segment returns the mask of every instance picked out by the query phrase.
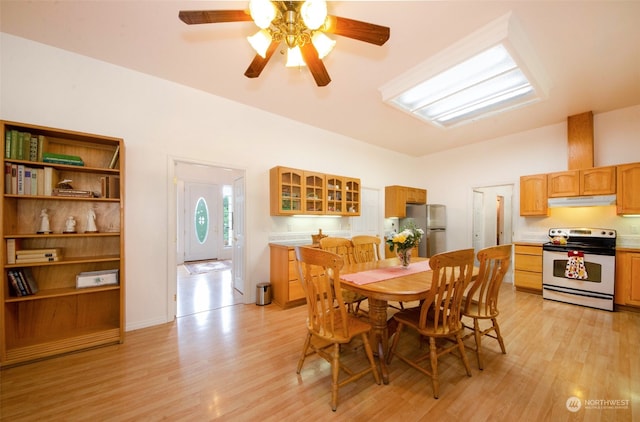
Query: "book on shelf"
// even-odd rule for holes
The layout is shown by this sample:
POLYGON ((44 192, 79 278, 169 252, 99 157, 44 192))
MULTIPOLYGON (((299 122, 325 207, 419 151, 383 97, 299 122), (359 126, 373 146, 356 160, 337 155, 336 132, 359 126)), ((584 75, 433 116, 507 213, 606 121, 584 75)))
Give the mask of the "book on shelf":
POLYGON ((16 130, 11 130, 11 145, 10 149, 11 153, 10 156, 11 159, 17 159, 18 144, 19 132, 16 130))
POLYGON ((44 167, 44 179, 43 194, 46 196, 52 196, 52 190, 56 187, 59 180, 59 171, 51 167, 44 167))
POLYGON ((4 170, 5 174, 4 173, 5 181, 5 194, 10 194, 12 193, 11 188, 12 183, 11 170, 12 164, 8 162, 5 162, 5 166, 4 170))
POLYGON ((16 262, 16 256, 17 250, 19 247, 19 240, 14 238, 8 238, 6 241, 7 263, 8 264, 15 264, 16 262))
POLYGON ((15 255, 19 258, 21 257, 25 258, 42 257, 62 257, 62 252, 61 248, 43 248, 41 249, 20 249, 15 251, 15 255))
POLYGON ((92 197, 94 196, 92 191, 82 190, 77 189, 57 188, 52 189, 52 196, 71 197, 92 197))
POLYGON ((33 135, 30 137, 29 146, 29 155, 28 157, 30 161, 37 161, 38 157, 38 139, 37 135, 33 135))
POLYGON ((120 147, 119 144, 116 148, 116 149, 109 164, 109 168, 112 169, 114 169, 115 168, 119 158, 119 153, 120 147))
POLYGON ((24 191, 23 194, 27 195, 31 195, 31 175, 32 169, 29 167, 24 166, 24 179, 23 183, 24 187, 24 191))
POLYGON ((44 185, 45 181, 44 170, 43 168, 38 168, 37 170, 36 168, 37 178, 37 190, 36 195, 40 196, 44 195, 44 185))
POLYGON ((43 256, 33 256, 35 257, 27 256, 17 256, 16 259, 16 264, 37 263, 56 262, 62 259, 58 256, 53 256, 49 257, 43 256))
POLYGON ((38 169, 34 168, 31 168, 31 173, 30 188, 31 186, 30 193, 32 195, 37 195, 38 193, 37 188, 38 190, 38 169))
POLYGON ((104 198, 113 198, 115 199, 120 198, 120 180, 119 176, 105 176, 100 179, 101 183, 101 196, 104 198))
POLYGON ((6 129, 5 134, 5 158, 10 159, 11 157, 11 131, 6 129))
POLYGON ((38 135, 37 140, 37 157, 36 161, 41 162, 43 161, 43 155, 47 144, 44 135, 38 135))
POLYGON ((78 156, 48 152, 43 152, 43 157, 42 161, 47 163, 58 164, 72 165, 79 166, 84 166, 83 160, 78 156))
POLYGON ((8 270, 8 277, 10 286, 16 296, 27 296, 32 295, 38 292, 38 287, 32 272, 30 268, 20 268, 16 269, 12 269, 8 270))
POLYGON ((24 176, 25 166, 21 164, 17 164, 17 192, 15 192, 19 195, 24 195, 24 176))
POLYGON ((18 178, 17 177, 18 165, 16 164, 12 164, 11 169, 11 194, 17 194, 17 182, 18 178))

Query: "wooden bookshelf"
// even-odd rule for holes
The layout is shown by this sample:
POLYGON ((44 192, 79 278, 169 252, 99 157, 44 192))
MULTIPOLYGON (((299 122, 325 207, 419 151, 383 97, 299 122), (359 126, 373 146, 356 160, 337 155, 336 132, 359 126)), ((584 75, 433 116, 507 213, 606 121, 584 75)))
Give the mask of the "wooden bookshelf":
POLYGON ((0 126, 5 142, 3 160, 2 239, 3 285, 0 291, 2 305, 0 309, 0 366, 4 367, 60 354, 108 344, 121 343, 124 339, 125 300, 124 245, 124 144, 122 139, 14 122, 0 121, 0 126), (12 170, 18 166, 34 169, 39 178, 45 166, 52 168, 62 180, 71 180, 72 188, 92 192, 92 197, 51 196, 37 190, 17 192, 12 184, 12 170), (18 158, 10 152, 13 132, 25 133, 40 140, 40 157, 45 152, 81 157, 83 166, 38 161, 38 153, 18 158), (16 249, 33 249, 60 248, 62 255, 59 261, 22 264, 9 263, 7 245, 9 239, 16 239, 16 249), (80 272, 118 270, 118 284, 76 289, 76 277, 80 272), (38 288, 35 294, 18 296, 12 287, 8 275, 9 270, 30 267, 38 288), (104 177, 117 181, 118 189, 117 197, 104 197, 104 177), (44 208, 48 212, 51 234, 37 234, 41 227, 41 212, 44 208), (76 221, 76 233, 65 233, 65 220, 72 215, 76 221), (95 213, 97 232, 86 232, 90 210, 95 213))

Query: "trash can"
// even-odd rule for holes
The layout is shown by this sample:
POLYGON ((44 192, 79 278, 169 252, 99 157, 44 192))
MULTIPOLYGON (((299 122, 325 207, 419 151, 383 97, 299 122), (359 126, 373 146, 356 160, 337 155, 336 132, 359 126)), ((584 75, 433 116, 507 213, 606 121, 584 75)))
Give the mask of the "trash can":
POLYGON ((270 283, 260 283, 255 287, 257 288, 256 295, 256 305, 262 306, 267 305, 271 303, 271 287, 270 283))

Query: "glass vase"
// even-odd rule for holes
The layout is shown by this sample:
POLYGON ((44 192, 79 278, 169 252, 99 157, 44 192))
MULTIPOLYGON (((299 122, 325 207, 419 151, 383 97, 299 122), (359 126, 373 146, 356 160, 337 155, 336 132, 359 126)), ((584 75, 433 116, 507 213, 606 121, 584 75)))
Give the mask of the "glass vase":
POLYGON ((407 268, 410 264, 411 258, 412 249, 405 249, 401 250, 397 250, 397 255, 403 268, 407 268))

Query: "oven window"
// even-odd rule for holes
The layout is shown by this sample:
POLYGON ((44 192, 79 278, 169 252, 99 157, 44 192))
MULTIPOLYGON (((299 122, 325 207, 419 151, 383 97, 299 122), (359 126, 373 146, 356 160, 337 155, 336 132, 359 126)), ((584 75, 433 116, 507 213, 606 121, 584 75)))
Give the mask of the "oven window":
MULTIPOLYGON (((602 282, 602 265, 597 263, 585 262, 585 265, 588 278, 579 280, 579 281, 583 281, 594 282, 598 283, 602 282)), ((565 270, 567 266, 568 260, 566 259, 557 259, 553 261, 553 276, 559 278, 565 278, 565 270)))

